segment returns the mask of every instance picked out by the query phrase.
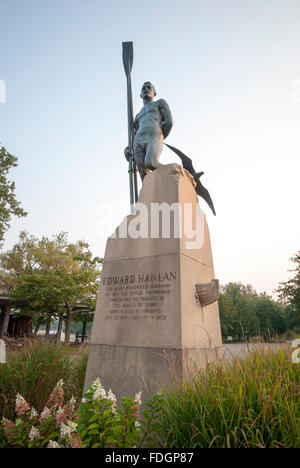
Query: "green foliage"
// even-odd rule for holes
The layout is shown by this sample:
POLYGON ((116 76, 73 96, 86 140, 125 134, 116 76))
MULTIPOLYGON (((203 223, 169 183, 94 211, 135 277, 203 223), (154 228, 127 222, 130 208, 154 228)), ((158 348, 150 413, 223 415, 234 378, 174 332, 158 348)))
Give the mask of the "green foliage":
POLYGON ((8 354, 8 364, 1 366, 0 381, 0 447, 44 448, 54 444, 55 447, 122 448, 149 446, 153 443, 152 434, 155 429, 162 396, 158 394, 148 403, 141 419, 140 417, 140 393, 133 398, 122 398, 119 407, 112 391, 105 392, 99 379, 89 388, 81 401, 87 361, 87 351, 82 352, 79 358, 65 348, 36 343, 32 346, 28 341, 25 350, 8 354), (75 401, 81 402, 76 408, 75 401))
POLYGON ((94 307, 98 288, 100 271, 98 265, 103 262, 97 257, 93 259, 88 244, 80 241, 76 243, 68 243, 67 234, 63 232, 51 239, 45 237, 39 239, 25 232, 21 232, 19 241, 11 250, 0 255, 0 288, 5 289, 10 293, 11 299, 19 302, 22 313, 27 313, 34 317, 36 321, 45 321, 44 317, 66 319, 66 342, 69 342, 71 323, 74 315, 79 317, 80 311, 74 312, 74 307, 79 308, 82 303, 85 307, 85 314, 94 307))
POLYGON ((251 353, 245 359, 223 366, 209 365, 206 370, 192 376, 180 387, 175 385, 164 390, 154 434, 154 441, 152 447, 183 448, 300 448, 300 407, 299 403, 300 393, 300 366, 292 362, 290 350, 268 351, 262 349, 251 353))
POLYGON ((79 356, 71 355, 72 362, 70 362, 71 372, 71 377, 70 382, 72 390, 72 393, 79 402, 83 393, 85 379, 88 360, 88 349, 79 349, 79 356))
POLYGON ((0 446, 16 448, 127 448, 134 447, 141 439, 142 427, 139 422, 140 406, 141 402, 139 393, 135 398, 122 398, 121 406, 117 408, 115 395, 110 390, 106 393, 98 378, 87 391, 77 410, 75 406, 76 402, 73 397, 66 403, 64 392, 64 384, 62 380, 58 382, 51 394, 43 411, 38 412, 32 407, 27 402, 19 393, 16 397, 15 408, 15 421, 3 417, 0 425, 0 446))
POLYGON ((288 319, 285 309, 281 303, 275 301, 265 293, 259 295, 250 285, 246 286, 240 283, 229 283, 222 288, 219 300, 219 304, 222 334, 224 340, 229 336, 233 336, 234 340, 242 341, 250 339, 257 336, 267 339, 276 336, 282 335, 286 332, 288 319))
POLYGON ((8 420, 3 419, 3 427, 7 426, 7 437, 3 437, 6 442, 6 448, 47 448, 51 440, 57 441, 58 445, 62 445, 63 442, 60 437, 60 432, 56 425, 55 417, 50 417, 41 423, 39 423, 38 417, 31 418, 29 412, 26 415, 19 419, 13 424, 8 420), (34 433, 31 431, 34 426, 35 437, 33 437, 34 433))
POLYGON ((260 324, 260 335, 265 338, 271 335, 281 335, 285 333, 286 329, 286 323, 287 319, 284 312, 284 309, 281 304, 272 300, 271 298, 264 294, 261 294, 256 300, 255 308, 255 312, 259 320, 260 324))
POLYGON ((238 321, 237 316, 237 312, 234 306, 232 297, 223 293, 220 293, 219 300, 219 306, 220 316, 222 335, 225 339, 229 336, 236 336, 237 324, 238 321))
POLYGON ((66 396, 70 398, 73 394, 76 399, 80 399, 83 391, 84 378, 87 361, 87 351, 76 351, 76 355, 68 348, 61 346, 56 346, 49 344, 36 341, 32 342, 28 340, 20 351, 7 351, 7 364, 0 365, 0 417, 12 418, 14 411, 14 402, 17 393, 22 394, 32 407, 39 411, 44 407, 51 391, 55 385, 60 379, 64 379, 66 396))
POLYGON ((78 412, 78 434, 82 441, 85 448, 129 448, 134 446, 139 439, 140 431, 138 422, 139 414, 139 404, 135 398, 123 398, 119 409, 116 405, 116 398, 110 390, 107 395, 101 384, 99 378, 88 390, 84 396, 83 402, 79 405, 78 412))
POLYGON ((157 437, 159 433, 161 427, 159 421, 161 410, 164 404, 164 396, 162 390, 152 396, 152 398, 145 402, 145 408, 143 411, 142 416, 140 422, 140 427, 141 431, 139 444, 138 447, 147 448, 152 448, 157 446, 157 437))
POLYGON ((15 244, 11 250, 0 254, 0 288, 11 292, 21 285, 23 276, 37 272, 45 273, 55 270, 63 265, 65 260, 64 251, 67 244, 67 234, 63 232, 56 236, 51 240, 45 237, 39 239, 34 236, 30 235, 26 232, 22 231, 19 236, 19 241, 15 244))
POLYGON ((15 193, 15 183, 9 181, 7 177, 9 172, 12 168, 17 167, 17 158, 6 151, 5 147, 1 147, 0 150, 0 246, 4 238, 4 235, 10 225, 10 220, 12 215, 20 217, 28 215, 20 206, 20 203, 16 200, 15 193))
POLYGON ((2 424, 0 424, 0 449, 6 448, 7 443, 6 442, 5 433, 4 428, 2 424))
POLYGON ((250 448, 259 447, 300 448, 300 366, 292 362, 290 349, 285 348, 275 351, 264 348, 250 352, 240 360, 234 359, 232 364, 208 365, 206 369, 193 374, 180 385, 176 381, 172 387, 165 388, 145 403, 145 410, 140 414, 140 395, 133 398, 123 398, 118 409, 116 399, 111 390, 106 393, 99 380, 89 388, 78 408, 70 396, 74 395, 79 403, 81 397, 87 358, 86 352, 79 358, 66 349, 49 345, 27 345, 26 349, 9 355, 9 364, 0 366, 0 447, 45 447, 49 446, 94 448, 99 447, 113 448, 130 447, 202 448, 215 447, 250 448), (28 395, 25 400, 19 394, 28 395), (62 387, 62 377, 65 383, 62 387), (51 391, 57 381, 55 389, 51 391))
POLYGON ((229 283, 224 288, 224 294, 232 298, 233 307, 236 312, 235 335, 239 341, 240 340, 255 336, 259 334, 259 321, 255 313, 255 301, 257 294, 250 285, 245 286, 240 283, 229 283))
POLYGON ((24 398, 19 394, 16 396, 15 409, 16 419, 13 421, 6 418, 2 418, 2 444, 4 443, 7 448, 81 448, 82 444, 77 434, 76 412, 76 401, 73 397, 67 402, 65 402, 63 379, 56 384, 44 409, 40 413, 30 406, 24 398))
POLYGON ((295 269, 291 270, 294 274, 293 278, 285 282, 280 283, 279 287, 277 291, 280 297, 288 306, 287 310, 288 314, 288 327, 295 330, 300 334, 300 251, 290 259, 295 265, 295 269))

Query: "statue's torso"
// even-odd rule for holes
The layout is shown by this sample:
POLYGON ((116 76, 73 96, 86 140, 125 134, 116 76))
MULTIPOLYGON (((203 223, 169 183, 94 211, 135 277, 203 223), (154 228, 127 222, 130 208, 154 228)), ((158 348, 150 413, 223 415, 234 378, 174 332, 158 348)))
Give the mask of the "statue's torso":
POLYGON ((152 102, 146 103, 139 113, 138 113, 136 117, 136 121, 138 125, 138 129, 135 137, 145 137, 151 135, 158 134, 162 134, 161 123, 162 125, 162 116, 159 107, 159 101, 152 102))

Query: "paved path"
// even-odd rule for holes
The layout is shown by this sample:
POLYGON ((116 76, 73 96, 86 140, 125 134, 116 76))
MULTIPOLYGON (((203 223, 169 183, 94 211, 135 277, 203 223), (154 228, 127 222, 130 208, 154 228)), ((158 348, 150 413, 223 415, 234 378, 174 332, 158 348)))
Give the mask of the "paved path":
POLYGON ((245 357, 251 350, 260 349, 262 348, 268 350, 276 350, 282 347, 287 347, 288 345, 284 343, 259 343, 255 344, 223 344, 224 359, 230 361, 235 357, 240 358, 245 357))

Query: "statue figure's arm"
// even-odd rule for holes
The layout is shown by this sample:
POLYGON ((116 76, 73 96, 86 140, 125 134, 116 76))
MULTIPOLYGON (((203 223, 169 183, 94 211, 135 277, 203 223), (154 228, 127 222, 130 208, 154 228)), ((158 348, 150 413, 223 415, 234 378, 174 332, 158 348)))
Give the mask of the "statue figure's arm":
POLYGON ((173 120, 171 112, 169 107, 166 101, 162 99, 161 98, 158 102, 160 111, 163 119, 162 126, 162 130, 164 138, 166 138, 169 134, 173 126, 173 120))
POLYGON ((138 116, 138 114, 135 118, 134 123, 134 137, 136 133, 137 133, 139 125, 138 116))
MULTIPOLYGON (((135 136, 135 135, 138 129, 138 122, 137 115, 134 121, 133 130, 133 141, 135 136)), ((129 147, 127 146, 124 151, 125 156, 127 161, 129 161, 131 155, 129 147)))

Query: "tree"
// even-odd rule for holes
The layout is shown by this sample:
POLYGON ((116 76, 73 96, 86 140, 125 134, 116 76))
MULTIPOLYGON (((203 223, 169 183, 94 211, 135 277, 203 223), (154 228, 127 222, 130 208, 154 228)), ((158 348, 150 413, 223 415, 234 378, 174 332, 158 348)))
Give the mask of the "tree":
POLYGON ((255 312, 255 301, 258 295, 251 285, 244 285, 241 283, 229 283, 223 287, 223 293, 227 296, 231 298, 233 308, 236 312, 235 327, 235 331, 234 336, 239 340, 256 336, 259 332, 259 322, 255 312))
POLYGON ((0 254, 0 288, 8 292, 12 291, 22 284, 23 275, 31 274, 35 272, 44 272, 54 270, 60 266, 64 260, 64 250, 67 244, 67 234, 62 232, 51 240, 45 237, 39 239, 34 236, 30 235, 23 230, 19 235, 19 242, 15 244, 11 250, 0 254))
POLYGON ((1 147, 0 152, 0 247, 2 244, 4 239, 4 235, 7 230, 10 226, 11 215, 14 215, 20 217, 25 216, 28 214, 20 207, 20 203, 16 200, 15 191, 15 183, 8 180, 7 176, 11 168, 17 167, 17 158, 6 151, 5 147, 1 147))
POLYGON ((16 301, 26 301, 25 305, 21 307, 22 311, 32 315, 43 321, 49 324, 49 320, 56 317, 59 321, 58 330, 58 341, 60 341, 63 320, 65 320, 66 327, 65 334, 65 341, 69 344, 71 327, 74 309, 81 304, 90 304, 95 298, 98 288, 98 280, 100 273, 97 265, 103 261, 97 257, 93 259, 87 243, 81 241, 74 243, 68 243, 67 234, 63 232, 51 239, 44 237, 40 239, 23 232, 20 235, 19 243, 14 246, 12 250, 0 255, 0 284, 5 285, 12 299, 16 301))
MULTIPOLYGON (((11 299, 18 302, 25 301, 24 305, 20 307, 23 314, 30 315, 35 319, 36 327, 35 335, 38 331, 41 324, 46 324, 46 336, 49 334, 51 321, 54 318, 61 319, 62 323, 65 311, 62 302, 61 289, 63 285, 61 283, 56 271, 49 271, 45 272, 35 271, 34 272, 25 274, 22 276, 20 285, 10 292, 11 299)), ((60 325, 60 333, 62 327, 60 325)))
POLYGON ((235 337, 237 328, 237 312, 234 306, 232 297, 223 293, 220 293, 219 300, 219 306, 221 326, 222 335, 225 340, 230 336, 235 337))
POLYGON ((259 294, 255 291, 251 285, 244 285, 241 283, 229 283, 223 287, 220 296, 219 303, 222 334, 225 339, 229 334, 238 340, 259 336, 268 338, 274 335, 282 335, 287 330, 287 315, 286 310, 281 303, 275 301, 265 293, 259 294))
POLYGON ((286 330, 286 319, 282 305, 275 301, 269 296, 264 293, 260 295, 256 300, 255 311, 260 323, 260 335, 266 338, 275 335, 282 335, 286 330))
POLYGON ((290 260, 297 266, 290 271, 294 273, 294 277, 285 282, 281 282, 277 290, 280 299, 288 306, 289 318, 289 326, 297 332, 300 332, 300 249, 290 260))

